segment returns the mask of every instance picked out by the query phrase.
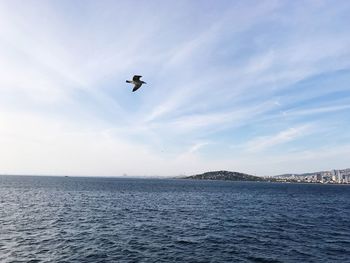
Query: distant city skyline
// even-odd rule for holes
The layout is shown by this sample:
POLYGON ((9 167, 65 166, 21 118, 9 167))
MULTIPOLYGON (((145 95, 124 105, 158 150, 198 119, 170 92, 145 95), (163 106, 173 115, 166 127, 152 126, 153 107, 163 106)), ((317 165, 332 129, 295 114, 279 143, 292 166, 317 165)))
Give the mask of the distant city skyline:
POLYGON ((328 171, 321 171, 309 173, 299 174, 286 174, 273 177, 274 178, 279 180, 283 182, 299 182, 322 183, 327 183, 346 184, 350 184, 350 168, 345 168, 347 169, 335 169, 328 171))
POLYGON ((188 175, 217 170, 239 171, 260 176, 349 168, 350 161, 350 1, 342 1, 147 1, 31 1, 0 1, 0 174, 18 174, 120 176, 124 175, 153 176, 188 175), (134 93, 125 81, 137 73, 148 83, 134 93))

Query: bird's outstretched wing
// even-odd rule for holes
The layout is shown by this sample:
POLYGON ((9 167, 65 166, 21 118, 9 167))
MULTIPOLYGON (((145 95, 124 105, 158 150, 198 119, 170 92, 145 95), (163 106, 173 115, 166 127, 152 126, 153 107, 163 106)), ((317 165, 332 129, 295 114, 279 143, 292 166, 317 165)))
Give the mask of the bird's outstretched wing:
POLYGON ((133 77, 133 81, 140 81, 140 78, 143 76, 138 75, 134 75, 133 77))
POLYGON ((139 84, 135 84, 134 88, 133 88, 132 92, 134 92, 140 88, 142 84, 141 83, 139 84))

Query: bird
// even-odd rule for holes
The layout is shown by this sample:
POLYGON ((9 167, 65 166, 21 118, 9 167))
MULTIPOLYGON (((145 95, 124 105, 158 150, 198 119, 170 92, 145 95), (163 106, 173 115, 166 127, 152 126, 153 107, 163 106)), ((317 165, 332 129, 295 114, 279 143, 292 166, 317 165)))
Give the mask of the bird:
POLYGON ((140 78, 143 76, 138 75, 134 75, 132 81, 128 80, 126 80, 127 83, 131 83, 134 84, 134 88, 133 88, 132 92, 134 92, 139 89, 142 85, 143 84, 148 84, 145 82, 140 80, 140 78))

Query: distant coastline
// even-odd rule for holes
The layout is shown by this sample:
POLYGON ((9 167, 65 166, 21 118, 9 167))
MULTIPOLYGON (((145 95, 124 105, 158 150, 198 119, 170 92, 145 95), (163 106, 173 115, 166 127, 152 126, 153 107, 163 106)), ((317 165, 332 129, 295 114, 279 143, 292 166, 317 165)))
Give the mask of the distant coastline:
POLYGON ((275 180, 279 182, 285 182, 306 183, 310 183, 333 184, 350 184, 350 168, 346 168, 348 169, 336 169, 328 171, 322 171, 309 173, 295 174, 284 174, 271 177, 275 180))
POLYGON ((227 171, 223 170, 217 171, 212 171, 194 175, 178 177, 177 179, 209 180, 237 181, 271 182, 292 183, 309 183, 332 184, 350 184, 350 167, 349 169, 326 171, 316 172, 312 173, 296 174, 287 174, 272 176, 261 177, 239 172, 227 171))

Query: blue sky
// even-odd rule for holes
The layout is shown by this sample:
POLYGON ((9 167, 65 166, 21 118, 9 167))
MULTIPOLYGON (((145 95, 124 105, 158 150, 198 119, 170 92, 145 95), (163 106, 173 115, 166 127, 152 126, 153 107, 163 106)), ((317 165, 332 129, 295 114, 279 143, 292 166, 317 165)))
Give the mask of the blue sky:
POLYGON ((245 172, 258 175, 272 175, 289 172, 302 172, 350 167, 350 4, 346 1, 96 1, 16 1, 0 1, 0 173, 71 175, 169 175, 190 174, 221 169, 245 172), (147 84, 134 94, 125 81, 135 74, 142 75, 147 84))

